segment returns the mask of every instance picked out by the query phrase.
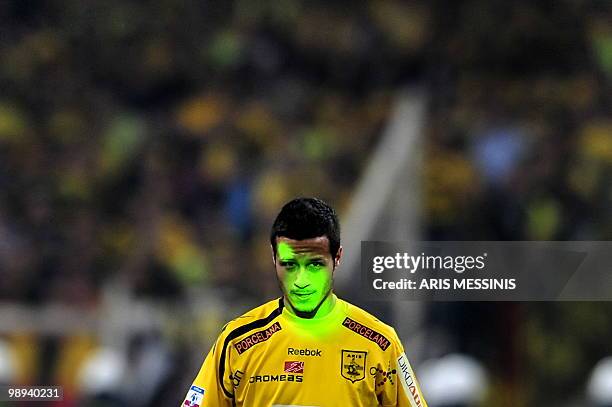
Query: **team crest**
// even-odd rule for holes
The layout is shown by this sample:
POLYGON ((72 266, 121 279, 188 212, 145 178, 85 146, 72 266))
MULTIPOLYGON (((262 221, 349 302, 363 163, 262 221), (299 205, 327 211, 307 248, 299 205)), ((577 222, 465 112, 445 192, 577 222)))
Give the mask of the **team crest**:
POLYGON ((354 383, 365 378, 365 372, 367 352, 363 351, 342 350, 341 365, 341 376, 354 383))

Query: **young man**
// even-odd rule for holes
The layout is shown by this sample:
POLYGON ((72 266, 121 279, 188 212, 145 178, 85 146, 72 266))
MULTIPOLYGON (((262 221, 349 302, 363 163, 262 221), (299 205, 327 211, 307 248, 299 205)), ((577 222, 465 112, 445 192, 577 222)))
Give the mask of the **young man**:
POLYGON ((389 406, 423 407, 427 406, 399 339, 392 328, 361 309, 337 297, 333 292, 333 275, 342 258, 339 224, 334 210, 321 200, 314 198, 298 198, 285 205, 274 222, 271 233, 272 258, 283 296, 254 309, 226 324, 188 392, 182 406, 218 407, 225 406, 267 407, 314 406, 324 407, 389 406))

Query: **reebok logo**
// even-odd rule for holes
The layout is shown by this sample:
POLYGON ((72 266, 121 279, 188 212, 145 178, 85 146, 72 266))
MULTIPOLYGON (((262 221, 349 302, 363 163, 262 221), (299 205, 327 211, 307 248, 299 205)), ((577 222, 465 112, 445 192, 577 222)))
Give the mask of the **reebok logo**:
POLYGON ((287 354, 289 355, 302 356, 322 356, 322 351, 318 349, 303 349, 293 348, 289 347, 287 350, 287 354))

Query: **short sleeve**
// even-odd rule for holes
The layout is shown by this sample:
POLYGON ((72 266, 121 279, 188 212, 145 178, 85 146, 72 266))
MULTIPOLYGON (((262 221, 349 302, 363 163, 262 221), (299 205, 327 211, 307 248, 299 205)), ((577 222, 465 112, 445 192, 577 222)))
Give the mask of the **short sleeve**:
POLYGON ((383 391, 379 399, 383 406, 412 407, 428 407, 424 398, 413 369, 406 355, 403 347, 397 335, 394 335, 392 346, 388 355, 388 366, 390 366, 387 375, 389 382, 389 386, 383 386, 383 391))
POLYGON ((233 405, 233 388, 231 384, 231 377, 229 358, 229 350, 222 333, 206 357, 195 379, 189 389, 181 407, 228 407, 233 405))

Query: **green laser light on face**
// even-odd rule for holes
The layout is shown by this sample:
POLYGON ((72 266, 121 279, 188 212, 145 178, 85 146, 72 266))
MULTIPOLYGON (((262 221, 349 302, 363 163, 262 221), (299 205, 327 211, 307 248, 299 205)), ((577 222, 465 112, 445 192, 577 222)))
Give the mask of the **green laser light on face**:
POLYGON ((316 313, 322 303, 331 292, 333 269, 330 265, 329 255, 325 246, 314 240, 308 239, 301 241, 295 241, 294 247, 286 241, 279 242, 277 246, 279 273, 279 278, 282 289, 294 311, 301 313, 316 313))

